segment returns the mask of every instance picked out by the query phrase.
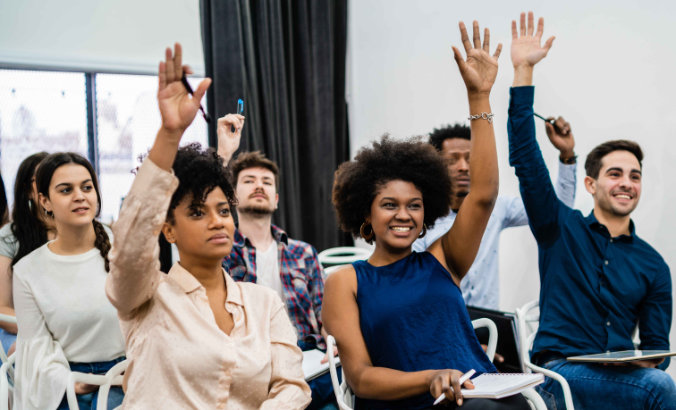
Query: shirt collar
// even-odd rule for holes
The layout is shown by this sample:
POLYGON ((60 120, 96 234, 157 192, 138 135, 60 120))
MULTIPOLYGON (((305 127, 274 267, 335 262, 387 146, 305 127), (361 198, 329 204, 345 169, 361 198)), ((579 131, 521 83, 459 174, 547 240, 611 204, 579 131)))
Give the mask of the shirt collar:
MULTIPOLYGON (((593 210, 584 218, 585 222, 589 227, 601 232, 610 237, 610 234, 606 226, 600 223, 595 216, 593 210)), ((630 219, 629 230, 629 235, 622 234, 617 237, 617 239, 631 241, 635 235, 635 228, 633 220, 630 219)))
MULTIPOLYGON (((288 246, 288 236, 286 232, 280 228, 273 224, 271 224, 271 231, 272 235, 276 242, 281 242, 288 246)), ((235 232, 233 244, 238 247, 252 247, 251 243, 247 237, 243 235, 239 229, 236 229, 235 232)))
MULTIPOLYGON (((178 284, 183 289, 185 293, 190 293, 200 288, 203 288, 199 281, 189 272, 177 262, 173 265, 168 274, 168 278, 178 284)), ((241 291, 238 285, 223 268, 222 270, 225 281, 226 291, 227 289, 226 303, 233 303, 239 305, 243 305, 241 291)))

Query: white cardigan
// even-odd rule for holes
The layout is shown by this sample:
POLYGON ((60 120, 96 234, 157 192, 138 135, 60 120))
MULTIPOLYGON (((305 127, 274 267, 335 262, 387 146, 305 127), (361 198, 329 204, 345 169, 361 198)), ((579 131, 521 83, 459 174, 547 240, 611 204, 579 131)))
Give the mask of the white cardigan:
POLYGON ((68 362, 98 362, 111 360, 124 355, 124 341, 119 324, 116 310, 110 303, 105 294, 106 273, 103 259, 96 247, 80 255, 56 255, 45 244, 20 260, 14 267, 13 287, 15 308, 19 332, 16 346, 15 391, 15 409, 55 409, 63 398, 70 371, 68 362))

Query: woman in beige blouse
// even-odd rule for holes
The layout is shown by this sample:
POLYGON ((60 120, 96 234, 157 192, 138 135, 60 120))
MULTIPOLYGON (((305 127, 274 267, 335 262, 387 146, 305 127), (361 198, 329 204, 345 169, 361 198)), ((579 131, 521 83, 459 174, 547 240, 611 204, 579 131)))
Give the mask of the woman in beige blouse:
MULTIPOLYGON (((160 63, 158 99, 162 124, 149 155, 140 168, 113 230, 116 240, 110 255, 111 268, 106 289, 109 298, 118 311, 130 361, 124 380, 126 393, 123 409, 167 408, 232 409, 303 409, 310 401, 310 391, 304 380, 301 365, 302 355, 296 344, 294 331, 279 297, 271 290, 254 284, 234 282, 221 267, 221 259, 230 253, 234 231, 231 208, 234 204, 234 194, 221 160, 212 149, 202 150, 197 143, 178 149, 181 136, 194 118, 211 80, 202 81, 191 98, 181 81, 183 70, 180 45, 176 43, 174 51, 166 49, 166 61, 160 63), (176 244, 180 259, 165 276, 159 269, 157 237, 161 229, 168 241, 176 244)), ((238 134, 242 131, 243 117, 233 124, 238 134)))

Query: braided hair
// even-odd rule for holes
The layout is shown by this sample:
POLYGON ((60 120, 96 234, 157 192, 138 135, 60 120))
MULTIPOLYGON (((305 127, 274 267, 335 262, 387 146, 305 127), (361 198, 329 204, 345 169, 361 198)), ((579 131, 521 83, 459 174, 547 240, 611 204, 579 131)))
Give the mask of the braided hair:
MULTIPOLYGON (((96 215, 98 217, 100 213, 101 203, 101 199, 97 176, 92 166, 88 160, 79 154, 71 152, 60 152, 49 155, 41 161, 36 174, 36 183, 38 192, 49 198, 49 187, 54 172, 60 167, 64 165, 73 163, 85 167, 89 173, 96 193, 98 209, 96 215)), ((111 248, 110 240, 102 224, 95 219, 92 222, 96 236, 94 245, 99 251, 104 260, 106 272, 109 272, 109 266, 108 253, 111 248)))

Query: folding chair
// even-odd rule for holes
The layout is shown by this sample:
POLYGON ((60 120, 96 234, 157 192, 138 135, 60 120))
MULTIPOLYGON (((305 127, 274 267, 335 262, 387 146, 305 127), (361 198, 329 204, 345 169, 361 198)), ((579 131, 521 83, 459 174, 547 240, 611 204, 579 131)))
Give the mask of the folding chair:
POLYGON ((97 410, 107 410, 107 400, 111 386, 116 385, 121 385, 123 378, 122 374, 126 369, 128 365, 128 360, 124 360, 114 365, 105 375, 97 375, 78 372, 71 372, 66 392, 67 401, 71 410, 78 410, 79 408, 74 387, 76 382, 91 384, 100 386, 98 394, 97 404, 96 406, 97 410))
POLYGON ((530 353, 536 335, 539 322, 539 300, 534 300, 516 309, 516 313, 520 346, 520 355, 526 371, 541 373, 559 382, 563 392, 565 404, 568 410, 574 410, 572 395, 570 388, 565 378, 556 372, 543 368, 532 363, 530 359, 530 353))

